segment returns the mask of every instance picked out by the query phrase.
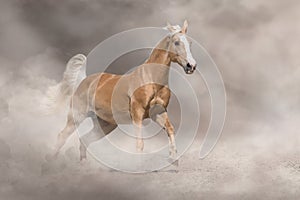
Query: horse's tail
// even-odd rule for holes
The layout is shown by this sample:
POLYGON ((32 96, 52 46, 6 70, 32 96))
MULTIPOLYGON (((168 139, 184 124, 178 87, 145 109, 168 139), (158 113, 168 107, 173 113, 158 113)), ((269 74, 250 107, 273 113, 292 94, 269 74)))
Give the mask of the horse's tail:
POLYGON ((80 83, 86 76, 86 56, 82 54, 78 54, 74 56, 67 63, 65 72, 64 72, 62 81, 60 82, 56 85, 48 88, 47 92, 46 93, 46 97, 44 102, 42 102, 42 108, 45 113, 45 114, 49 114, 57 112, 62 109, 65 109, 68 104, 70 103, 70 99, 72 96, 74 92, 80 83))

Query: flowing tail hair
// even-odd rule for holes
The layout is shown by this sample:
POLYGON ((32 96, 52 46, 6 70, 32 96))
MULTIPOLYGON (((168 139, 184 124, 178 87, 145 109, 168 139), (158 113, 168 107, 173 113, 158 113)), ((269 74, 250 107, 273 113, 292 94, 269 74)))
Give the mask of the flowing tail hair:
POLYGON ((74 56, 67 62, 66 69, 63 75, 63 79, 56 85, 49 87, 46 93, 45 99, 42 103, 42 109, 45 114, 52 114, 58 112, 63 109, 64 111, 69 104, 72 96, 74 92, 80 83, 86 76, 86 56, 82 54, 78 54, 74 56))

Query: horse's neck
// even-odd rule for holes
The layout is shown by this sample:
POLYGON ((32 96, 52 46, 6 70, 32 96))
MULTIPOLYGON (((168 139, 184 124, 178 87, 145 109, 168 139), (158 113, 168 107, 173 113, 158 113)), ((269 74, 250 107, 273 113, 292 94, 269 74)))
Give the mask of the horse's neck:
POLYGON ((149 57, 146 61, 145 64, 150 64, 152 63, 164 65, 168 67, 170 66, 171 62, 171 60, 169 54, 169 43, 167 37, 163 38, 158 44, 152 51, 149 57))
POLYGON ((147 84, 151 84, 155 83, 156 84, 165 86, 168 85, 169 72, 171 61, 168 51, 168 43, 167 38, 164 38, 164 39, 160 41, 158 45, 154 48, 149 57, 145 62, 145 63, 136 68, 134 71, 124 78, 125 82, 124 81, 124 85, 128 84, 128 90, 127 92, 129 96, 131 96, 137 88, 147 84))
POLYGON ((167 38, 163 38, 159 43, 152 51, 149 57, 142 66, 142 70, 140 71, 143 75, 142 77, 146 79, 151 80, 159 84, 167 84, 169 75, 169 70, 171 62, 171 59, 168 50, 169 42, 168 44, 167 38))

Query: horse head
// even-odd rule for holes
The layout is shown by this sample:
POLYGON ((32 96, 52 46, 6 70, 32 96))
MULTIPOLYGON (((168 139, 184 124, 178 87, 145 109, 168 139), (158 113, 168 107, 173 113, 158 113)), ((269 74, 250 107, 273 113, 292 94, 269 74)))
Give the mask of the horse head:
POLYGON ((190 47, 191 45, 191 41, 187 38, 186 34, 188 25, 187 21, 185 19, 183 26, 181 27, 178 25, 170 25, 169 22, 166 28, 166 29, 170 31, 169 38, 169 45, 168 50, 170 53, 171 61, 177 63, 181 66, 182 66, 186 74, 192 74, 196 68, 197 63, 196 62, 191 53, 190 47))

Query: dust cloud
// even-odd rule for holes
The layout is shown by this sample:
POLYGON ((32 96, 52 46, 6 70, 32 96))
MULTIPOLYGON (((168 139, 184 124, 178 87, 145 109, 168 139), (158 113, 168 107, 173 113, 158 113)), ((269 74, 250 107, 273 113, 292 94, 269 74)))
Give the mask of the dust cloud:
MULTIPOLYGON (((300 70, 300 50, 299 1, 291 0, 284 1, 232 0, 216 0, 204 1, 191 0, 179 1, 113 0, 49 1, 13 0, 0 3, 0 126, 0 195, 1 199, 139 199, 294 199, 298 199, 300 194, 300 137, 298 131, 300 112, 299 100, 300 70), (199 147, 204 135, 209 117, 207 106, 207 92, 199 86, 203 98, 204 122, 196 140, 190 149, 181 159, 177 174, 167 170, 159 172, 135 175, 112 171, 100 165, 90 157, 85 163, 79 163, 78 153, 78 142, 75 134, 70 139, 56 162, 45 161, 45 155, 51 152, 58 132, 63 128, 65 121, 65 112, 50 116, 41 115, 39 106, 47 88, 60 80, 68 59, 77 53, 88 54, 97 44, 113 34, 132 28, 148 26, 165 26, 166 22, 181 24, 186 18, 190 24, 188 34, 204 46, 217 64, 224 80, 227 94, 227 117, 221 139, 211 154, 203 160, 198 159, 199 147)), ((127 63, 134 63, 134 55, 127 63)), ((96 67, 87 72, 97 71, 96 67)), ((147 52, 139 55, 146 56, 147 52)))

